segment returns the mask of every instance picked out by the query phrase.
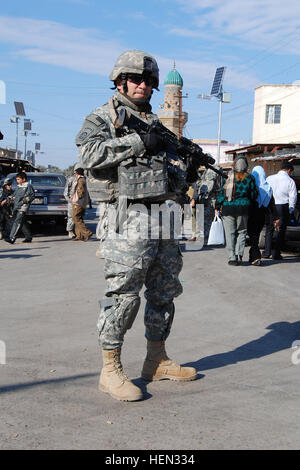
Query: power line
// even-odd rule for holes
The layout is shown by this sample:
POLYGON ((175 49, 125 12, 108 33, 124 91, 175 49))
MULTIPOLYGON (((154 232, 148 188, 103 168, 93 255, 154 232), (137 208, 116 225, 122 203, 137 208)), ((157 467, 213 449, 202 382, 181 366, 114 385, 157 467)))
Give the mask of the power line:
POLYGON ((244 64, 243 63, 243 67, 248 69, 252 68, 264 59, 274 53, 274 51, 278 51, 291 42, 295 39, 293 36, 299 36, 300 31, 298 26, 294 31, 288 35, 293 37, 287 41, 283 42, 282 41, 281 39, 274 44, 271 48, 263 50, 267 53, 265 53, 257 60, 254 59, 254 62, 251 66, 251 61, 244 64), (276 44, 280 44, 280 46, 276 48, 276 44), (270 51, 272 52, 267 52, 270 51))
MULTIPOLYGON (((241 113, 237 113, 229 114, 234 110, 247 106, 255 104, 253 99, 252 101, 238 106, 234 108, 229 110, 224 110, 224 115, 226 115, 226 118, 233 118, 238 117, 243 114, 246 113, 248 114, 253 112, 253 110, 248 111, 244 111, 241 113)), ((277 98, 277 100, 282 100, 297 93, 297 90, 293 92, 288 94, 277 98)), ((214 121, 202 122, 197 122, 192 124, 198 124, 205 125, 210 124, 216 122, 214 121)), ((264 104, 260 105, 255 108, 258 109, 262 108, 266 105, 264 104)), ((217 112, 212 115, 217 116, 217 112)), ((205 118, 206 117, 201 118, 204 120, 205 118)))
MULTIPOLYGON (((272 48, 266 50, 266 51, 271 50, 273 48, 273 52, 281 49, 295 39, 294 36, 299 36, 300 31, 298 26, 295 31, 291 32, 289 36, 293 37, 287 41, 283 42, 283 44, 281 40, 275 43, 275 46, 280 43, 280 46, 274 49, 273 45, 272 48)), ((271 78, 275 76, 281 75, 288 70, 292 69, 293 68, 300 63, 300 61, 297 61, 296 63, 282 70, 278 73, 267 76, 266 79, 271 78)), ((224 115, 230 113, 235 109, 239 109, 246 106, 254 104, 254 100, 250 100, 252 101, 240 105, 234 108, 232 108, 228 110, 224 110, 224 115)), ((253 67, 264 58, 269 55, 271 55, 270 53, 268 54, 264 54, 260 59, 256 61, 251 65, 249 67, 249 62, 242 65, 245 67, 243 68, 247 67, 248 69, 253 67)), ((216 117, 218 113, 211 113, 202 118, 204 120, 212 116, 216 117)), ((240 113, 236 115, 240 117, 240 113)), ((208 124, 212 124, 211 120, 208 124)))
POLYGON ((46 87, 60 89, 64 88, 71 89, 69 88, 78 89, 85 89, 104 90, 108 90, 109 92, 109 85, 108 87, 90 86, 89 85, 85 86, 79 86, 75 85, 71 86, 66 85, 66 86, 41 83, 25 82, 16 81, 6 80, 6 83, 9 83, 27 85, 41 87, 46 87))

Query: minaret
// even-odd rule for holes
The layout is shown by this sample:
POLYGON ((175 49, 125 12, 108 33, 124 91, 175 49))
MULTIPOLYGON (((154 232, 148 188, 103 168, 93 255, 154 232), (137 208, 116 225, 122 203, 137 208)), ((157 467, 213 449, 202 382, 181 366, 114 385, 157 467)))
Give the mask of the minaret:
POLYGON ((174 65, 173 70, 170 71, 167 76, 164 83, 165 86, 164 103, 162 111, 158 111, 158 116, 161 121, 165 126, 179 137, 181 137, 183 128, 186 123, 188 119, 188 114, 182 111, 182 94, 183 80, 180 74, 176 69, 174 60, 174 65))

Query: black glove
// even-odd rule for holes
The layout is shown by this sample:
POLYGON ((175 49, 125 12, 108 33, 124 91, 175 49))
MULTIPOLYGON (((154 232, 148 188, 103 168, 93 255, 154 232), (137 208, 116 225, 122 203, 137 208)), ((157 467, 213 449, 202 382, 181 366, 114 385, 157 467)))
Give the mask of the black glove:
POLYGON ((146 149, 151 155, 155 155, 159 153, 160 151, 164 150, 165 146, 163 138, 158 134, 155 132, 151 132, 144 134, 140 135, 140 137, 145 145, 146 149))
POLYGON ((207 158, 207 163, 213 165, 215 163, 215 159, 209 154, 206 154, 207 158))

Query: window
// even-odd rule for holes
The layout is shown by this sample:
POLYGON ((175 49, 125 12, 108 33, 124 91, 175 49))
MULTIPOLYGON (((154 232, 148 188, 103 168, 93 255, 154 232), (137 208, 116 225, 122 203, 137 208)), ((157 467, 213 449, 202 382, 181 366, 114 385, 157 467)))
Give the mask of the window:
POLYGON ((266 105, 266 114, 265 123, 268 124, 275 124, 280 123, 281 115, 281 105, 266 105))
POLYGON ((28 180, 33 186, 38 185, 45 186, 64 187, 66 182, 65 176, 61 175, 45 175, 47 174, 40 175, 36 174, 38 175, 28 175, 28 180))
MULTIPOLYGON (((31 174, 27 174, 27 181, 34 186, 39 186, 60 187, 64 187, 66 183, 66 179, 64 175, 59 174, 55 175, 49 175, 44 173, 42 174, 37 173, 33 175, 31 174)), ((15 178, 16 174, 9 174, 8 176, 12 178, 13 180, 13 189, 15 189, 17 185, 16 179, 15 178)))

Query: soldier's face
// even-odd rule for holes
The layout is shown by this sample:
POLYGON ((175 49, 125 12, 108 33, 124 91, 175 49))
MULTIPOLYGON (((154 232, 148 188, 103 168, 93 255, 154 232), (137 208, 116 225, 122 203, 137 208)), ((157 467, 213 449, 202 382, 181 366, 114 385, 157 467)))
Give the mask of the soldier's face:
MULTIPOLYGON (((129 79, 127 79, 127 93, 126 93, 129 98, 139 99, 142 101, 144 101, 148 100, 151 95, 152 91, 152 85, 147 85, 144 81, 139 84, 134 83, 134 82, 129 79)), ((124 94, 124 89, 119 80, 119 85, 117 82, 117 87, 120 92, 124 94)))

